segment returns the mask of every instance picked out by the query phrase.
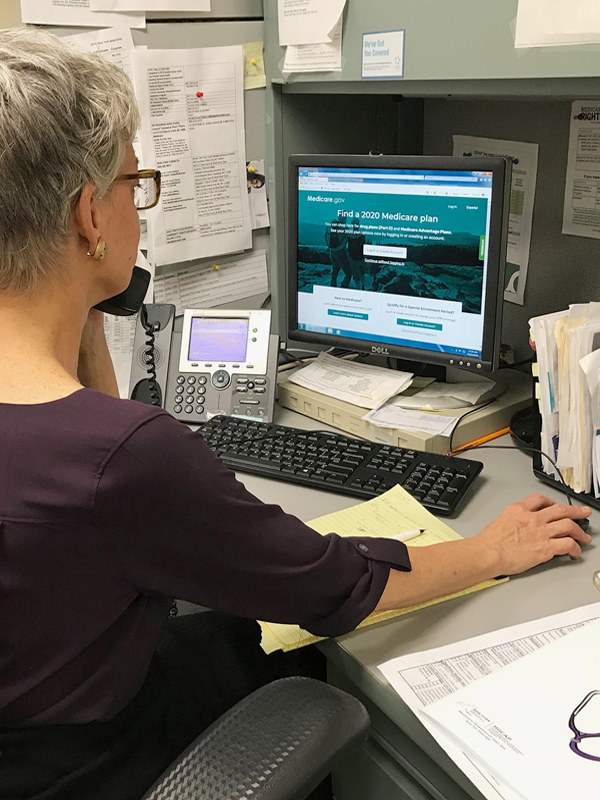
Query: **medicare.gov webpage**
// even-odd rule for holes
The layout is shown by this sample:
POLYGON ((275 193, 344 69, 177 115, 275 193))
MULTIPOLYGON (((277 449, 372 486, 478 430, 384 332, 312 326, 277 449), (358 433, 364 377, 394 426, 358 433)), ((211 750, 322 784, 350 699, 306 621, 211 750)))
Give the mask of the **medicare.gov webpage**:
POLYGON ((303 330, 475 357, 482 356, 483 317, 487 267, 487 247, 493 175, 487 172, 299 167, 298 178, 298 328, 303 330))

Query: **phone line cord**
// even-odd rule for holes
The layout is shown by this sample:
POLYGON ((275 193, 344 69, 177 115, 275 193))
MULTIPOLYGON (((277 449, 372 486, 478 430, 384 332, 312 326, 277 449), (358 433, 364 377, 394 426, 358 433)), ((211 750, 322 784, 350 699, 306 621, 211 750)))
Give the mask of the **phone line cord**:
POLYGON ((160 397, 157 384, 156 366, 155 359, 155 337, 153 325, 148 324, 144 324, 147 340, 147 348, 144 353, 146 364, 146 369, 149 376, 148 383, 151 402, 152 406, 160 406, 160 397))

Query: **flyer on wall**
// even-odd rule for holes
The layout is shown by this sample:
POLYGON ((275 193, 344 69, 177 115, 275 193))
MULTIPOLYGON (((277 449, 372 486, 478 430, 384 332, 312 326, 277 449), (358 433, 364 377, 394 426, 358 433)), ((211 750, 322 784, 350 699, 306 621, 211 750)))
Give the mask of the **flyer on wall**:
POLYGON ((489 157, 510 157, 513 163, 509 213, 509 220, 504 299, 511 302, 523 305, 529 259, 539 144, 456 135, 453 138, 453 155, 458 156, 489 157))
POLYGON ((567 171, 565 186, 562 233, 600 239, 600 101, 579 100, 572 103, 571 114, 567 171))

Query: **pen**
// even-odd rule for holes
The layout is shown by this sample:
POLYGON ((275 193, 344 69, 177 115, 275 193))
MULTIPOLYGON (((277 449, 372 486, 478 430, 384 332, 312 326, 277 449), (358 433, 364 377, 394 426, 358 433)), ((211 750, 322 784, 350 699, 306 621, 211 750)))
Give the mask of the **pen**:
POLYGON ((406 541, 414 538, 424 533, 425 529, 414 529, 408 531, 402 532, 394 535, 392 538, 402 541, 406 541))

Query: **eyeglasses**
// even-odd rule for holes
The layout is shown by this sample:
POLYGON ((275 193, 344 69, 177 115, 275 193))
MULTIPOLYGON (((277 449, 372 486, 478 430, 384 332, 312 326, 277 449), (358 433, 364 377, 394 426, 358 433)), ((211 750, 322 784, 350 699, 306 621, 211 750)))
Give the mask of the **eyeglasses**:
POLYGON ((600 756, 593 753, 592 745, 598 743, 589 740, 596 740, 600 739, 600 733, 583 733, 575 726, 575 718, 591 700, 595 696, 600 695, 600 691, 594 690, 587 695, 575 709, 571 715, 569 722, 569 729, 575 734, 569 743, 571 750, 580 756, 586 759, 600 762, 600 756))
POLYGON ((152 169, 146 169, 131 173, 123 174, 116 177, 114 181, 125 180, 135 180, 136 184, 134 188, 134 200, 137 210, 145 210, 155 207, 159 202, 161 190, 161 171, 152 169))

